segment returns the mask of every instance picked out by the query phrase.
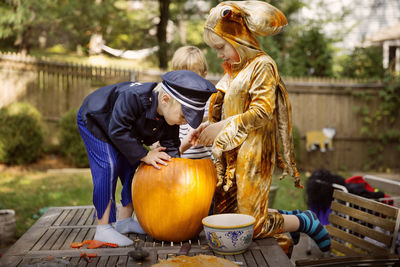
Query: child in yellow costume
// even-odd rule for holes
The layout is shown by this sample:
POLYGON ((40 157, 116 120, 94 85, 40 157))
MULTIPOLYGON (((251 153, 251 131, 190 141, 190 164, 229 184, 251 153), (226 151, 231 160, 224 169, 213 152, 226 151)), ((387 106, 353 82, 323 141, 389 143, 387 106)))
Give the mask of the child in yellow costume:
POLYGON ((258 1, 229 1, 221 3, 211 10, 206 22, 204 36, 206 43, 217 51, 218 57, 223 59, 224 75, 217 85, 218 92, 213 95, 210 101, 209 118, 210 124, 199 127, 192 140, 195 145, 199 143, 206 145, 211 144, 219 180, 216 191, 214 213, 228 213, 229 212, 251 214, 256 218, 254 238, 276 237, 283 247, 284 240, 280 234, 286 232, 304 232, 314 239, 323 252, 330 249, 330 238, 328 233, 311 211, 286 211, 268 210, 269 191, 275 164, 283 170, 282 178, 288 174, 295 178, 295 186, 302 188, 294 158, 292 136, 291 108, 288 95, 284 85, 280 78, 275 61, 262 51, 256 36, 265 36, 279 33, 288 23, 282 12, 267 3, 258 1), (278 147, 281 139, 282 149, 278 147))

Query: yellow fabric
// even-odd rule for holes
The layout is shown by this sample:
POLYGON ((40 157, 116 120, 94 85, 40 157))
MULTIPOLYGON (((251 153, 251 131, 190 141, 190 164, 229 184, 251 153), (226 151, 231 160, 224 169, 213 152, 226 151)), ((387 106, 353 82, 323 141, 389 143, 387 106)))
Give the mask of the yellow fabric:
POLYGON ((265 26, 264 35, 271 34, 271 28, 267 22, 273 20, 276 27, 282 28, 286 23, 283 14, 279 10, 264 2, 255 1, 241 2, 228 1, 220 4, 211 10, 205 25, 205 30, 211 30, 233 45, 240 57, 240 62, 232 65, 230 70, 226 73, 216 86, 219 91, 213 95, 210 102, 209 117, 210 123, 228 119, 228 123, 215 140, 212 150, 214 155, 218 177, 217 189, 215 199, 217 213, 232 212, 251 214, 256 218, 254 238, 260 238, 281 233, 283 228, 283 218, 279 213, 268 214, 268 199, 275 162, 283 171, 283 175, 288 174, 295 178, 295 186, 301 187, 293 152, 291 112, 291 108, 287 92, 279 76, 275 62, 267 55, 260 48, 255 34, 260 34, 265 26), (249 18, 253 13, 245 13, 250 9, 271 10, 263 13, 257 12, 258 17, 265 13, 266 18, 249 18), (279 155, 278 138, 282 142, 282 156, 279 155), (276 25, 276 21, 281 21, 284 25, 276 25), (249 21, 254 24, 249 28, 249 21), (257 28, 257 33, 250 31, 257 28), (276 15, 280 19, 273 19, 276 15))

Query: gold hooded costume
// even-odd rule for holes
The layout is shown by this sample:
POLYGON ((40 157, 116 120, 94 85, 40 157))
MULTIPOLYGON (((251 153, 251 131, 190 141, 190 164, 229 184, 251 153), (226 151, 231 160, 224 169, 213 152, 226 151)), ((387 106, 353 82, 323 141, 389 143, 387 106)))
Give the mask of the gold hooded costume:
POLYGON ((218 90, 211 98, 210 102, 209 117, 211 123, 227 119, 229 122, 216 138, 213 145, 213 153, 215 160, 218 177, 218 182, 215 197, 214 213, 226 213, 230 212, 249 214, 256 218, 254 238, 263 238, 269 236, 275 236, 281 242, 283 226, 283 216, 278 213, 268 213, 268 204, 269 194, 275 163, 283 170, 282 178, 288 174, 295 178, 295 186, 302 188, 294 159, 292 136, 291 108, 286 88, 281 80, 274 60, 262 51, 256 36, 265 36, 279 33, 287 24, 286 19, 282 12, 269 4, 257 1, 229 1, 221 3, 211 10, 205 25, 205 31, 212 31, 232 45, 240 56, 240 62, 230 65, 224 62, 225 74, 216 86, 218 90), (280 149, 279 140, 282 146, 280 149))

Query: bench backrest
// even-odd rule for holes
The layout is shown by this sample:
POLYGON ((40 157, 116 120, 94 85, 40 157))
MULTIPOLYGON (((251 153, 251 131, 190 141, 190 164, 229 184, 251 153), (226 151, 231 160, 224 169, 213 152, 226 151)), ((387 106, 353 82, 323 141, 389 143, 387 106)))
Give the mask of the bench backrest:
POLYGON ((394 249, 399 229, 400 219, 400 214, 398 208, 381 203, 374 200, 365 198, 338 190, 334 190, 333 199, 331 206, 332 212, 329 217, 330 225, 326 226, 331 236, 332 242, 332 249, 339 253, 347 256, 380 255, 394 253, 394 249))

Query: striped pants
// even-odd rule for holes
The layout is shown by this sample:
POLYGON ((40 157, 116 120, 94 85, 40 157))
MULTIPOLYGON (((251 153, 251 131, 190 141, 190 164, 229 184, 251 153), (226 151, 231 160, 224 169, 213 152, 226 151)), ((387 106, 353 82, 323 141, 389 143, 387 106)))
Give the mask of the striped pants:
POLYGON ((94 188, 93 191, 93 203, 96 209, 98 219, 102 218, 110 200, 112 201, 109 219, 109 224, 116 221, 115 195, 117 180, 119 176, 122 185, 121 200, 122 205, 125 206, 132 203, 131 186, 134 172, 139 164, 139 161, 135 166, 131 166, 125 157, 113 146, 94 137, 86 127, 81 117, 81 111, 79 110, 77 117, 78 128, 86 148, 90 166, 94 188))

